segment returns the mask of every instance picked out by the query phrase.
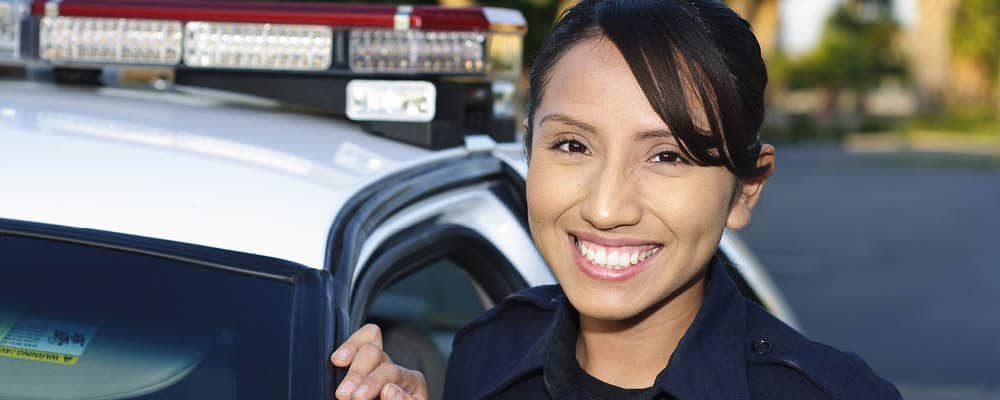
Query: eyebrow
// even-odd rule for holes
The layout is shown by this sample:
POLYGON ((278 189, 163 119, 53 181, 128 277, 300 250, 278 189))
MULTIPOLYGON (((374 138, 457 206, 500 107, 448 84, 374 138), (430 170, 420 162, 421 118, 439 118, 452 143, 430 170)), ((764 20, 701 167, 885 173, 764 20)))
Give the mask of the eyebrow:
POLYGON ((592 134, 596 133, 597 129, 592 125, 582 121, 573 118, 565 114, 559 113, 551 113, 546 115, 540 120, 539 125, 540 127, 549 121, 557 122, 572 126, 592 134))
POLYGON ((637 136, 640 139, 654 139, 661 138, 676 139, 674 135, 670 130, 664 129, 660 129, 658 130, 653 130, 640 132, 637 136))
MULTIPOLYGON (((560 113, 551 113, 544 116, 539 123, 540 127, 549 121, 552 121, 572 126, 592 134, 596 134, 598 130, 592 125, 574 118, 566 114, 560 113)), ((638 133, 636 137, 641 140, 663 138, 676 139, 673 133, 668 129, 655 129, 653 130, 645 131, 638 133)))

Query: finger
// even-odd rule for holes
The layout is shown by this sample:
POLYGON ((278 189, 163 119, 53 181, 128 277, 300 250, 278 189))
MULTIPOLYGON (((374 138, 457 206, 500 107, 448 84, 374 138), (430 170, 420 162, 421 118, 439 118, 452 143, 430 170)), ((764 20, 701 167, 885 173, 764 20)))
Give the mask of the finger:
POLYGON ((402 379, 404 369, 396 365, 389 363, 382 363, 363 379, 356 390, 352 395, 352 400, 367 400, 377 398, 381 393, 385 399, 386 386, 397 383, 402 379))
MULTIPOLYGON (((385 400, 417 400, 417 398, 410 394, 405 391, 401 388, 395 384, 390 383, 384 386, 380 399, 385 400)), ((427 400, 424 398, 420 400, 427 400)))
POLYGON ((377 393, 382 387, 373 388, 362 384, 362 380, 368 376, 381 364, 385 363, 392 365, 388 356, 379 348, 372 344, 366 344, 359 349, 344 378, 336 392, 338 396, 347 396, 344 398, 351 398, 351 395, 356 394, 363 395, 369 392, 377 393))
POLYGON ((339 400, 348 400, 352 398, 352 395, 357 388, 359 384, 365 376, 361 375, 356 372, 348 372, 340 383, 335 392, 335 397, 339 400))
POLYGON ((369 375, 366 379, 370 379, 373 385, 382 385, 382 395, 384 399, 393 399, 391 392, 395 390, 389 386, 394 386, 399 389, 405 396, 399 398, 427 400, 429 398, 427 385, 423 374, 419 371, 411 370, 392 364, 383 364, 369 375))
POLYGON ((341 367, 345 367, 351 364, 355 355, 362 346, 366 344, 372 344, 380 348, 382 347, 382 334, 380 328, 374 324, 366 324, 353 333, 331 356, 331 362, 336 366, 341 367))
POLYGON ((428 387, 424 375, 419 371, 400 368, 401 374, 396 382, 399 387, 413 399, 424 400, 429 399, 428 387))

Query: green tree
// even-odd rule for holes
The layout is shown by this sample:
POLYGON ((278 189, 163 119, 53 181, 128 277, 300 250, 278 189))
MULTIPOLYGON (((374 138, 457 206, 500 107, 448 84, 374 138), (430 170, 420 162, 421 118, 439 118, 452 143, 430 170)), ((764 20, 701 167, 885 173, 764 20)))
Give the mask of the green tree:
POLYGON ((992 96, 998 110, 1000 110, 1000 69, 1000 1, 994 0, 961 0, 957 9, 952 26, 951 39, 955 53, 972 61, 981 69, 989 81, 996 89, 992 96))
MULTIPOLYGON (((890 0, 847 0, 838 7, 825 24, 820 41, 814 51, 801 58, 787 61, 781 67, 783 77, 790 89, 811 88, 822 88, 825 93, 825 105, 819 116, 826 121, 836 113, 837 100, 843 91, 852 90, 860 100, 887 77, 894 76, 901 77, 905 75, 904 57, 896 44, 900 29, 892 14, 890 0)), ((862 114, 864 101, 857 101, 855 111, 862 114)))

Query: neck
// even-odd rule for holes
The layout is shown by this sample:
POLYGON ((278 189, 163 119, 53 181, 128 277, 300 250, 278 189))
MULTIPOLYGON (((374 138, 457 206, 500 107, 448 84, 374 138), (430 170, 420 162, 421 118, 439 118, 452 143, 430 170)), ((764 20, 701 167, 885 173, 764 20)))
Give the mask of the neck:
POLYGON ((666 367, 681 338, 693 322, 705 297, 705 273, 702 273, 675 293, 636 316, 626 320, 614 321, 600 320, 580 315, 580 333, 577 343, 577 359, 584 370, 591 375, 607 383, 624 388, 644 388, 652 386, 659 372, 666 367))

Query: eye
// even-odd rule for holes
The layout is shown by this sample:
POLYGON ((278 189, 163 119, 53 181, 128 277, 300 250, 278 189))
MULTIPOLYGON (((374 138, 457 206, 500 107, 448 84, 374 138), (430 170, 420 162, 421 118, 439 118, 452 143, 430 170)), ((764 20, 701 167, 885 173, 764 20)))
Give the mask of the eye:
POLYGON ((688 163, 683 157, 680 153, 673 151, 663 151, 653 156, 649 161, 655 163, 678 164, 686 164, 688 163))
POLYGON ((566 139, 557 141, 552 147, 566 153, 586 153, 588 149, 586 146, 578 141, 566 139))

